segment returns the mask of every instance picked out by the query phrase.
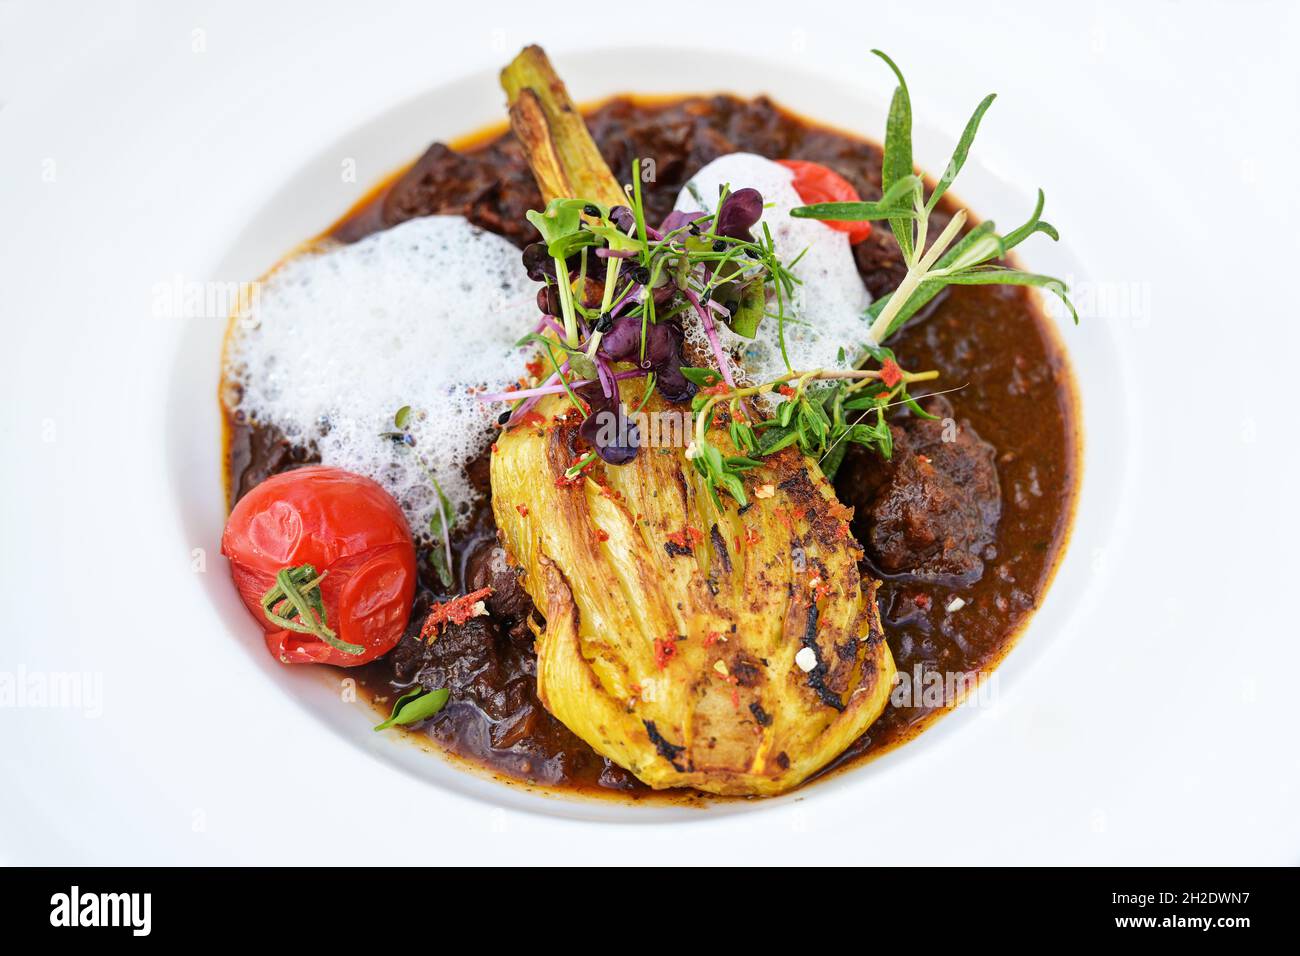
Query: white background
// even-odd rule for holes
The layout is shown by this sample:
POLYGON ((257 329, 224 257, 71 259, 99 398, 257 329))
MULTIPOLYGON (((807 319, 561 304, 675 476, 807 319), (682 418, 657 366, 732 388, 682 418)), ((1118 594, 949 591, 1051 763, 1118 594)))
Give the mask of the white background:
MULTIPOLYGON (((92 670, 105 676, 104 716, 0 708, 0 858, 16 862, 640 861, 933 863, 1300 862, 1298 550, 1295 387, 1296 305, 1297 9, 1286 3, 623 4, 574 16, 563 4, 0 3, 0 461, 0 669, 92 670), (645 44, 743 52, 865 83, 884 83, 865 51, 878 45, 907 66, 916 111, 931 125, 955 134, 981 94, 1000 91, 975 150, 1009 180, 1047 190, 1048 215, 1106 284, 1140 286, 1148 306, 1125 328, 1128 410, 1139 438, 1130 523, 1119 545, 1092 556, 1108 582, 1099 608, 988 713, 930 756, 888 767, 887 783, 690 825, 618 826, 560 820, 432 795, 429 786, 369 760, 369 779, 331 779, 305 758, 299 743, 322 733, 318 720, 218 661, 196 669, 192 649, 210 612, 179 547, 164 554, 152 529, 172 520, 165 477, 145 466, 125 495, 105 489, 163 434, 168 328, 148 312, 154 285, 174 275, 202 275, 214 242, 229 242, 312 151, 400 101, 471 71, 496 68, 528 41, 564 50, 645 44)), ((387 170, 359 169, 362 184, 387 170)))

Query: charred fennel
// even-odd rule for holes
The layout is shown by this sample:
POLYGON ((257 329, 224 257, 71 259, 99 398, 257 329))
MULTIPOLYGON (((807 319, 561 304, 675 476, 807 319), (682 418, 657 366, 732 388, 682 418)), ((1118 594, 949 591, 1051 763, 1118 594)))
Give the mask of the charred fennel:
POLYGON ((613 207, 625 203, 625 195, 591 137, 585 123, 543 50, 535 45, 524 49, 500 74, 501 84, 508 98, 511 127, 524 149, 545 201, 580 198, 613 207))

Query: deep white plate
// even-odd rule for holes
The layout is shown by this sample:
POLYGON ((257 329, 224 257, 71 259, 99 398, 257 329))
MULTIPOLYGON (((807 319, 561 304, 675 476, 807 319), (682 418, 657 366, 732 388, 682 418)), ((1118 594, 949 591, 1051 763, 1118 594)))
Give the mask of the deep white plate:
MULTIPOLYGON (((531 6, 508 18, 446 20, 420 7, 357 23, 352 5, 313 5, 307 21, 253 7, 219 14, 166 7, 89 8, 71 47, 48 10, 20 6, 2 34, 15 57, 0 75, 0 163, 5 481, 1 578, 8 611, 0 671, 29 692, 0 709, 0 854, 22 862, 446 862, 455 860, 972 862, 1295 861, 1300 853, 1295 719, 1287 692, 1300 657, 1286 599, 1295 579, 1296 508, 1279 506, 1278 479, 1296 458, 1271 359, 1295 351, 1294 325, 1269 324, 1278 286, 1252 283, 1239 231, 1268 250, 1295 189, 1273 185, 1269 156, 1286 138, 1251 125, 1267 112, 1215 87, 1192 56, 1213 38, 1193 32, 1158 42, 1120 13, 1101 15, 1072 47, 1041 51, 1080 24, 1017 17, 1018 45, 990 25, 943 20, 972 55, 917 41, 936 24, 900 20, 851 38, 828 17, 771 36, 754 24, 698 26, 709 47, 646 26, 639 47, 598 45, 595 32, 551 32, 531 6), (1064 241, 1027 243, 1025 265, 1069 278, 1084 308, 1081 327, 1061 326, 1084 399, 1084 484, 1073 539, 1043 607, 1000 669, 992 705, 961 709, 895 753, 784 798, 695 809, 556 799, 472 775, 394 735, 371 733, 372 715, 321 672, 275 665, 231 589, 217 543, 224 518, 216 389, 224 310, 188 307, 190 284, 250 281, 425 146, 503 118, 495 70, 532 39, 548 44, 575 97, 588 100, 619 91, 768 93, 805 115, 879 138, 891 82, 866 48, 895 52, 913 89, 918 162, 940 169, 969 110, 990 87, 1000 92, 955 190, 981 217, 1022 220, 1040 184, 1064 241), (55 686, 83 695, 70 706, 38 706, 30 689, 55 686), (68 56, 51 67, 37 54, 58 40, 68 56)), ((1278 82, 1257 65, 1241 84, 1278 82)))

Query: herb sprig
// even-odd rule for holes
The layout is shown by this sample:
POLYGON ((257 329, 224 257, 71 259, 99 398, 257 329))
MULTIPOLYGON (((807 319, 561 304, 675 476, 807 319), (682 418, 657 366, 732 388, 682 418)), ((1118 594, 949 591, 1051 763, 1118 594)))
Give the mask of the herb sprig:
POLYGON ((450 697, 450 688, 440 688, 429 690, 418 687, 398 697, 393 706, 389 717, 372 729, 379 732, 394 726, 404 726, 433 717, 444 708, 450 697))
POLYGON ((379 437, 389 439, 399 448, 415 456, 431 485, 437 498, 438 508, 430 518, 429 531, 433 546, 429 552, 430 562, 444 587, 451 588, 454 583, 451 541, 453 508, 431 468, 422 456, 414 448, 416 443, 415 438, 408 429, 412 412, 411 406, 405 404, 393 415, 394 430, 382 431, 379 437))
POLYGON ((931 418, 908 393, 908 385, 938 378, 938 371, 908 372, 899 367, 891 351, 875 348, 872 355, 882 363, 880 369, 820 369, 790 372, 762 385, 729 388, 712 369, 683 369, 689 378, 703 388, 693 401, 694 428, 688 456, 705 480, 706 486, 719 507, 718 488, 724 489, 743 506, 749 502, 740 476, 762 463, 758 460, 796 444, 802 453, 818 460, 825 475, 833 478, 849 443, 862 444, 888 459, 892 453, 892 435, 885 420, 885 409, 906 404, 922 417, 931 418), (728 438, 741 455, 725 455, 708 436, 720 407, 726 407, 728 438), (771 417, 752 421, 753 397, 775 391, 784 397, 771 417), (857 421, 849 422, 847 412, 863 410, 857 421))
POLYGON ((1057 229, 1041 218, 1045 195, 1039 189, 1036 205, 1028 222, 1002 237, 989 220, 960 235, 967 218, 966 210, 958 210, 941 233, 927 246, 930 215, 963 167, 980 123, 996 96, 992 93, 980 102, 963 131, 951 159, 928 198, 923 181, 914 171, 912 155, 912 111, 909 91, 900 69, 883 51, 873 50, 891 69, 899 82, 892 98, 887 122, 882 169, 882 197, 878 202, 810 204, 791 210, 794 217, 847 221, 887 219, 908 269, 896 291, 875 301, 867 312, 871 318, 870 337, 879 344, 887 340, 946 286, 1002 284, 1041 287, 1061 298, 1077 324, 1078 316, 1063 280, 994 263, 1036 232, 1058 241, 1057 229))

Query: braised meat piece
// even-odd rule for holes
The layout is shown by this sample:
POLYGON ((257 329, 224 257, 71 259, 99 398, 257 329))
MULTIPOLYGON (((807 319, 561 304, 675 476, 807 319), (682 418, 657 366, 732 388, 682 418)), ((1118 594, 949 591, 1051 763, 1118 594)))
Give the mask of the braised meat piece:
POLYGON ((354 241, 375 231, 396 225, 409 219, 436 214, 461 215, 479 227, 504 236, 520 246, 536 239, 535 231, 525 218, 527 210, 541 207, 541 200, 516 140, 508 136, 483 149, 470 152, 455 152, 442 143, 434 143, 409 170, 394 183, 381 202, 361 216, 347 222, 335 235, 344 241, 354 241))
POLYGON ((472 591, 487 587, 492 587, 492 594, 486 599, 486 606, 493 616, 513 625, 525 621, 534 610, 534 605, 520 581, 519 569, 508 562, 506 554, 502 547, 489 539, 481 542, 467 559, 465 576, 467 590, 472 591))
POLYGON ((855 449, 844 467, 856 470, 855 480, 841 483, 856 510, 855 534, 866 543, 869 558, 882 572, 953 586, 967 586, 982 578, 985 558, 990 557, 1001 509, 1001 496, 993 446, 982 440, 967 421, 955 422, 951 405, 944 398, 932 398, 923 406, 939 420, 905 417, 890 425, 894 438, 894 457, 886 463, 862 449, 855 449))

